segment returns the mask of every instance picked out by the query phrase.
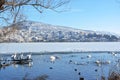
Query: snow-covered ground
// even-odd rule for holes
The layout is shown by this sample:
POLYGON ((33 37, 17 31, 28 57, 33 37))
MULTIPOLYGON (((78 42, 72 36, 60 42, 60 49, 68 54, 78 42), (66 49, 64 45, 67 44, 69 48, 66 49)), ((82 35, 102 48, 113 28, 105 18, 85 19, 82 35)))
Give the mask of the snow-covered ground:
POLYGON ((50 42, 46 43, 0 43, 0 53, 9 53, 20 52, 18 53, 23 52, 85 52, 89 51, 87 52, 92 51, 120 51, 120 42, 65 42, 61 43, 57 42, 52 43, 54 42, 50 42))

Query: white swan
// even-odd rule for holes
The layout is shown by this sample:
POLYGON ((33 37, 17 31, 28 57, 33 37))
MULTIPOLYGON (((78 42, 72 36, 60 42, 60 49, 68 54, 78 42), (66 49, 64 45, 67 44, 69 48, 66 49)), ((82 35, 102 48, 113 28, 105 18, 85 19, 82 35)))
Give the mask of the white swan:
POLYGON ((27 54, 27 59, 31 59, 31 54, 29 54, 28 56, 27 54))
POLYGON ((20 56, 20 59, 24 59, 22 58, 24 57, 22 53, 20 56))
POLYGON ((50 56, 50 61, 54 62, 56 58, 55 56, 50 56))
POLYGON ((91 55, 87 55, 87 58, 91 58, 92 56, 91 55))
POLYGON ((16 59, 17 57, 16 53, 11 56, 12 59, 16 59))
POLYGON ((117 56, 117 54, 113 52, 112 53, 113 56, 117 56))
POLYGON ((102 63, 98 60, 94 62, 97 64, 99 64, 102 63))

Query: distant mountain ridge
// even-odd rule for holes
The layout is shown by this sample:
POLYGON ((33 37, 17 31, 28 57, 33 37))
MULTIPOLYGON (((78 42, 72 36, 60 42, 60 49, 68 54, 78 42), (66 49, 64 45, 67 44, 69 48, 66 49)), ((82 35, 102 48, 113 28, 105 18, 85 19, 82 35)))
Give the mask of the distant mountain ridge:
POLYGON ((0 29, 0 42, 103 42, 116 41, 120 41, 120 36, 112 34, 99 32, 95 31, 85 30, 77 29, 68 27, 53 25, 40 22, 26 21, 21 21, 23 22, 19 22, 10 26, 6 28, 0 29))

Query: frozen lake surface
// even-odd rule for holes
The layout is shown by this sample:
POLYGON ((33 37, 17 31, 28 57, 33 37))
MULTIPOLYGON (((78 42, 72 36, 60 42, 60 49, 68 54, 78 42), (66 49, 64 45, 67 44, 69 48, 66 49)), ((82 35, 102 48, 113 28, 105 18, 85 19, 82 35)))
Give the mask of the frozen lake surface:
POLYGON ((9 53, 20 52, 18 53, 23 52, 38 52, 36 53, 45 52, 90 52, 88 51, 92 52, 94 52, 98 51, 96 52, 102 51, 100 52, 109 51, 120 51, 120 42, 61 42, 63 43, 56 42, 52 43, 54 42, 49 42, 45 43, 0 43, 0 53, 9 53))

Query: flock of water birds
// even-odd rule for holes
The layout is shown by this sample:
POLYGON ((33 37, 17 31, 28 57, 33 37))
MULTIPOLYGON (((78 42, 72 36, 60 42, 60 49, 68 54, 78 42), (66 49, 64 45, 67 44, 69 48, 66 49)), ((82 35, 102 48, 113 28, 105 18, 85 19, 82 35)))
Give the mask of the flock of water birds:
MULTIPOLYGON (((25 65, 23 64, 28 64, 33 61, 31 53, 30 54, 26 54, 26 55, 23 53, 19 54, 15 53, 13 54, 12 54, 10 58, 8 58, 0 57, 0 68, 8 66, 12 64, 20 64, 25 65)), ((100 66, 104 64, 110 64, 111 62, 111 60, 105 60, 95 59, 97 60, 93 62, 96 64, 98 65, 96 66, 100 66)), ((85 65, 89 63, 86 62, 82 62, 76 61, 71 58, 70 58, 68 62, 70 64, 81 65, 85 65)), ((50 62, 55 63, 57 59, 61 59, 61 57, 60 56, 52 55, 52 53, 49 57, 50 62)), ((85 56, 87 57, 85 58, 91 59, 92 59, 93 55, 89 54, 85 56)), ((117 56, 117 53, 113 52, 109 53, 113 56, 117 56)), ((77 68, 73 68, 75 69, 73 70, 77 72, 79 70, 77 68)), ((84 78, 80 77, 80 80, 84 80, 84 78)), ((81 75, 81 72, 78 72, 78 75, 81 75)), ((84 57, 81 56, 81 59, 84 59, 84 57)), ((48 68, 51 69, 53 69, 53 67, 48 68)), ((95 69, 96 72, 99 70, 95 69)), ((72 57, 74 57, 73 55, 72 57)))
POLYGON ((16 64, 24 64, 22 65, 27 64, 28 64, 33 61, 32 60, 31 54, 29 54, 25 56, 24 57, 23 53, 19 54, 15 53, 16 54, 11 55, 10 59, 9 57, 0 57, 0 68, 5 68, 3 67, 9 66, 13 64, 15 65, 16 64))
MULTIPOLYGON (((102 59, 98 58, 100 59, 96 58, 94 61, 93 59, 93 63, 97 65, 97 66, 108 65, 110 66, 109 67, 112 65, 113 62, 117 63, 119 63, 120 61, 119 57, 118 59, 119 55, 117 52, 109 52, 107 53, 111 55, 111 57, 115 57, 113 58, 116 60, 112 61, 113 60, 109 58, 105 59, 102 59), (110 65, 108 64, 112 64, 110 65)), ((80 60, 72 59, 74 58, 69 58, 68 64, 69 62, 69 64, 82 65, 86 65, 91 63, 88 61, 87 60, 91 60, 92 62, 91 58, 92 59, 96 57, 91 54, 89 54, 85 56, 80 56, 80 58, 79 56, 80 60), (85 62, 84 59, 86 59, 86 60, 85 62), (83 62, 82 63, 82 61, 83 61, 83 62)), ((57 59, 61 59, 61 57, 59 56, 55 56, 53 55, 49 57, 51 62, 55 62, 57 59)), ((81 72, 78 70, 80 69, 74 68, 74 71, 76 71, 78 75, 81 75, 81 72)), ((94 70, 96 72, 100 71, 98 70, 99 68, 98 69, 96 68, 92 70, 94 70)), ((81 76, 79 80, 84 80, 83 76, 82 78, 81 76)), ((74 57, 74 53, 73 55, 70 57, 74 57)), ((50 69, 53 69, 51 66, 50 69)), ((100 79, 95 79, 98 80, 100 79)), ((108 55, 107 57, 109 57, 108 55)), ((102 54, 102 53, 101 52, 101 54, 102 54)), ((103 57, 104 57, 104 56, 103 55, 103 57)))
MULTIPOLYGON (((112 62, 109 60, 104 61, 100 60, 96 60, 95 62, 97 65, 104 64, 110 64, 112 62)), ((60 59, 60 57, 58 56, 52 56, 54 55, 50 56, 50 60, 51 62, 55 62, 56 59, 60 59)), ((71 60, 69 60, 69 63, 74 63, 79 65, 79 63, 78 62, 74 62, 71 60)), ((87 55, 87 58, 90 58, 88 59, 92 58, 92 55, 88 54, 90 55, 87 55)), ((113 52, 111 53, 113 56, 117 56, 117 54, 113 52)), ((82 56, 81 59, 84 59, 82 56)), ((83 63, 83 65, 84 65, 84 64, 83 63)))

